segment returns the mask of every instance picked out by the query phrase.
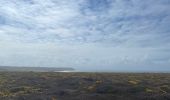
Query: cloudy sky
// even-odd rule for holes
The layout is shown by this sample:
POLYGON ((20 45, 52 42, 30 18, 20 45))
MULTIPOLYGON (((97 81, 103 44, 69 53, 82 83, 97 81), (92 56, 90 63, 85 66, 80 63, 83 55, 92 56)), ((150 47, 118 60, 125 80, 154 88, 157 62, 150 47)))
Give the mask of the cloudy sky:
POLYGON ((78 70, 88 71, 86 70, 95 71, 170 71, 170 0, 0 0, 0 65, 11 66, 25 66, 58 67, 72 67, 78 70))

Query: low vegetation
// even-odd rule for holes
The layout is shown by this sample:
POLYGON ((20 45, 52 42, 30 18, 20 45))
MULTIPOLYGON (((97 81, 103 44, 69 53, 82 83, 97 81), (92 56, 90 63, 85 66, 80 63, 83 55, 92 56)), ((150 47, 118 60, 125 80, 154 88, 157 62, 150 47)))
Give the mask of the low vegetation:
POLYGON ((147 73, 135 74, 134 72, 133 74, 129 73, 66 73, 44 72, 0 72, 0 100, 170 100, 170 74, 162 74, 156 73, 158 74, 147 73))

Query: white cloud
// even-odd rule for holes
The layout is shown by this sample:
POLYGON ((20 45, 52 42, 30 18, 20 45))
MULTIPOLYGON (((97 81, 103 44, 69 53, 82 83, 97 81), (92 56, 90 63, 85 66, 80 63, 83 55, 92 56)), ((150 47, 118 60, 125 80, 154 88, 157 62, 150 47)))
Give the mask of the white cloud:
POLYGON ((161 1, 163 0, 154 1, 156 0, 146 0, 142 1, 138 0, 71 0, 18 0, 8 1, 0 0, 0 47, 2 48, 0 56, 2 64, 21 65, 28 65, 32 63, 36 66, 53 66, 57 65, 66 66, 96 66, 94 69, 98 66, 136 66, 150 66, 155 64, 151 62, 163 62, 167 67, 170 54, 164 50, 169 50, 170 41, 170 32, 169 28, 170 22, 169 23, 170 15, 169 8, 170 2, 167 0, 161 1), (26 62, 18 62, 23 58, 26 62), (64 53, 60 52, 58 55, 58 51, 68 51, 64 53), (56 57, 51 57, 55 52, 56 57), (45 61, 43 60, 47 57, 49 60, 45 61), (162 59, 165 61, 156 60, 154 59, 162 59), (74 45, 75 49, 71 46, 68 45, 74 45), (52 45, 52 48, 47 46, 52 45), (19 49, 19 51, 15 51, 19 49), (57 52, 53 51, 57 50, 57 52))

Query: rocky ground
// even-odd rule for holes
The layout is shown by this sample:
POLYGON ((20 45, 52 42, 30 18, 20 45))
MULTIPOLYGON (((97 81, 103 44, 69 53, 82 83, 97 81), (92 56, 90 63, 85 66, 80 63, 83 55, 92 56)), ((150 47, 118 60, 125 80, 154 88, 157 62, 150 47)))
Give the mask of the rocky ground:
POLYGON ((148 73, 139 74, 131 73, 66 73, 44 72, 0 72, 0 100, 170 100, 170 74, 164 74, 156 73, 158 74, 148 73))

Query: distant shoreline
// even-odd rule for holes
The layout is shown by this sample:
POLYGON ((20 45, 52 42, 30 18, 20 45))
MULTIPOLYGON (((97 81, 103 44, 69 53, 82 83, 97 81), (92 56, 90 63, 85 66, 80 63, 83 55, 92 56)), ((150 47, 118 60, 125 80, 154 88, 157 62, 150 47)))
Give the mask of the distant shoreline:
POLYGON ((56 72, 71 73, 73 72, 78 73, 170 73, 170 71, 148 71, 140 70, 142 71, 138 70, 129 71, 115 70, 111 71, 113 70, 79 70, 69 67, 28 67, 22 66, 24 67, 20 66, 0 66, 0 72, 56 72))
POLYGON ((76 70, 74 68, 66 67, 60 68, 62 67, 55 67, 57 68, 53 67, 21 67, 15 66, 17 67, 13 66, 0 66, 0 70, 1 72, 4 71, 10 71, 25 72, 32 72, 30 71, 35 72, 60 72, 58 71, 63 72, 61 71, 65 72, 63 71, 67 72, 65 71, 71 71, 69 72, 76 70))

